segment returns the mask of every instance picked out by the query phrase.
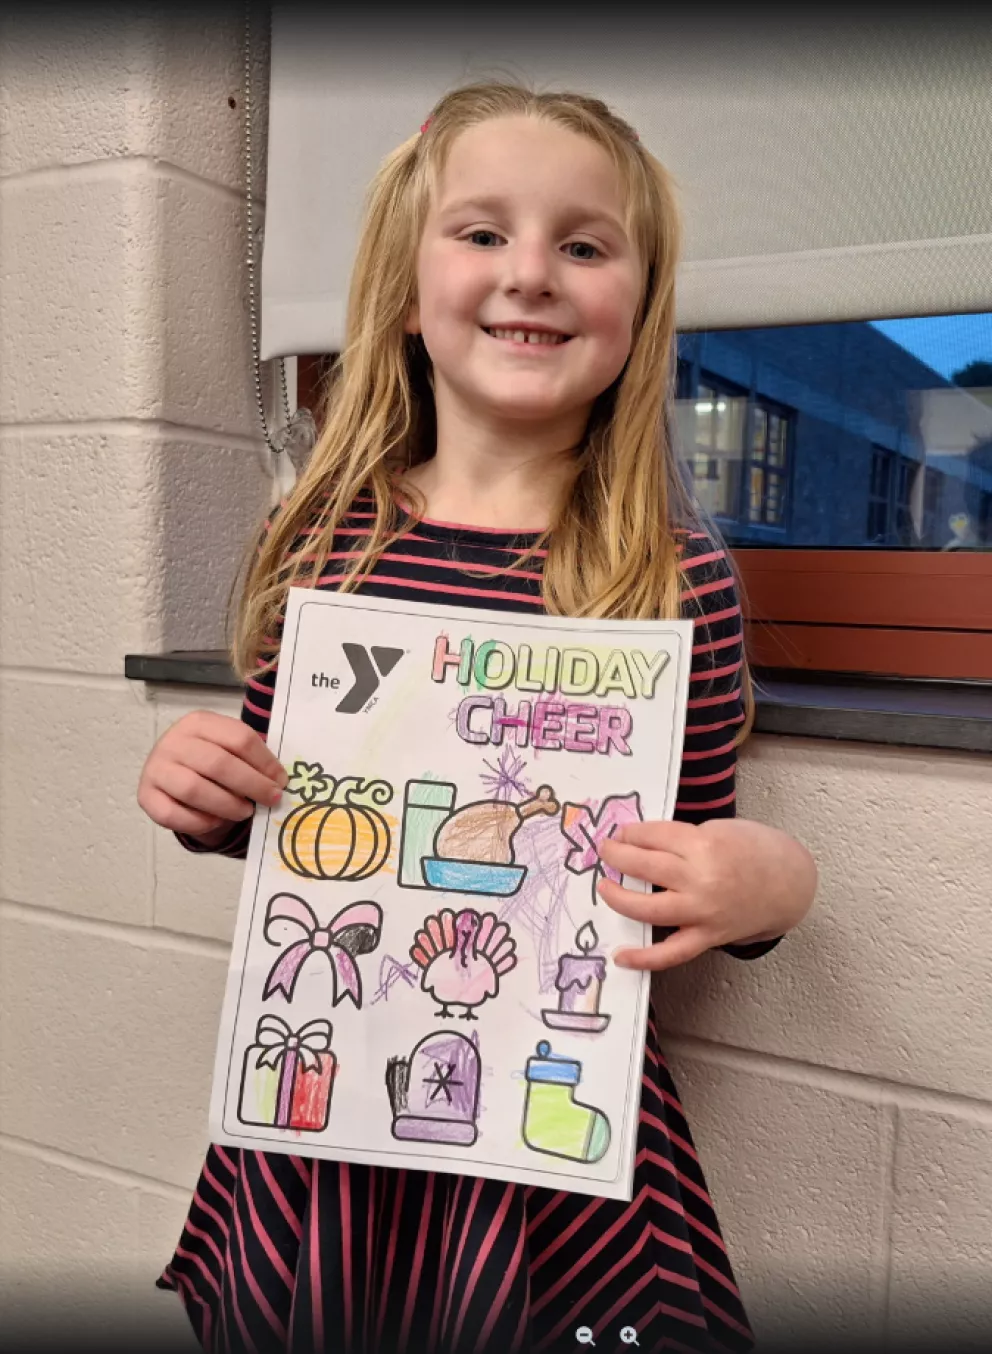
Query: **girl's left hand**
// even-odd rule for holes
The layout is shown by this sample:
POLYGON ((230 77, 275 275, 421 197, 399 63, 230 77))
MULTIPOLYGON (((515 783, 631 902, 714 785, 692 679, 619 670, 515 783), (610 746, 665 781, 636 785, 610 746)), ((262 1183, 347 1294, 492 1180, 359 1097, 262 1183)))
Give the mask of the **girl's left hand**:
POLYGON ((679 929, 660 943, 641 949, 622 949, 613 956, 617 966, 658 971, 684 963, 714 947, 775 939, 797 925, 811 908, 818 874, 811 855, 799 842, 778 829, 745 819, 711 819, 700 825, 658 821, 627 825, 600 846, 600 859, 623 875, 663 887, 664 893, 638 893, 604 877, 597 886, 601 896, 616 912, 654 926, 679 929))

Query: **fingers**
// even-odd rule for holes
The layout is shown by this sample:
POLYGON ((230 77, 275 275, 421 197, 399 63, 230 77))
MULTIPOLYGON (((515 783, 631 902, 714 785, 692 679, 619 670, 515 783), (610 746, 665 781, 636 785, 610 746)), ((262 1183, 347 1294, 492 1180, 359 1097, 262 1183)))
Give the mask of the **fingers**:
POLYGON ((597 886, 597 892, 613 910, 634 920, 657 926, 683 926, 691 924, 693 919, 690 912, 690 905, 675 895, 637 892, 607 879, 601 879, 597 886))
POLYGON ((214 743, 248 764, 281 788, 285 788, 288 778, 286 771, 259 735, 240 720, 206 711, 194 711, 183 722, 184 732, 191 736, 214 743))
POLYGON ((214 831, 226 821, 216 816, 199 812, 185 807, 160 790, 149 787, 139 798, 142 807, 155 822, 169 830, 195 835, 199 835, 214 831))
POLYGON ((661 851, 688 859, 698 847, 700 829, 695 825, 671 821, 653 821, 629 823, 620 828, 611 841, 654 851, 661 851))
POLYGON ((658 972, 689 962, 712 947, 701 928, 686 927, 659 943, 645 948, 634 948, 619 950, 612 956, 617 967, 658 972))
POLYGON ((153 786, 185 809, 230 821, 247 819, 254 813, 256 802, 245 788, 247 782, 251 782, 263 803, 271 803, 275 788, 259 773, 238 762, 229 754, 205 744, 192 742, 177 750, 177 759, 159 764, 155 771, 153 786))
MULTIPOLYGON (((685 886, 688 876, 687 863, 684 858, 667 850, 627 843, 625 827, 625 840, 608 839, 600 844, 599 853, 601 860, 624 875, 663 887, 678 889, 685 886)), ((644 824, 637 826, 651 827, 664 825, 644 824)))
POLYGON ((138 796, 139 804, 156 822, 175 831, 202 833, 213 831, 223 824, 251 818, 257 804, 271 806, 279 802, 288 778, 284 769, 256 732, 235 718, 198 710, 184 717, 165 733, 151 753, 142 774, 138 796))

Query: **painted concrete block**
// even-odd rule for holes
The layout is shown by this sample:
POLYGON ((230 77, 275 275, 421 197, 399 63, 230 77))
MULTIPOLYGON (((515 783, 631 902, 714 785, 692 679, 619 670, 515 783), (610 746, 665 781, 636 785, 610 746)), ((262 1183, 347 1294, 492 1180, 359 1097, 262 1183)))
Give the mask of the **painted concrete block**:
MULTIPOLYGON (((6 130, 2 174, 11 175, 108 158, 145 156, 165 161, 236 191, 243 188, 243 10, 235 3, 214 3, 205 11, 136 9, 132 4, 91 4, 61 9, 56 24, 45 11, 22 6, 3 17, 4 78, 0 88, 0 102, 6 130)), ((256 107, 252 138, 264 172, 268 39, 265 23, 256 22, 254 36, 253 101, 256 107)))
POLYGON ((5 664, 121 676, 126 652, 223 647, 230 588, 270 502, 269 482, 259 452, 206 442, 163 440, 148 432, 123 428, 101 432, 7 432, 0 439, 4 465, 4 491, 0 503, 0 658, 5 664))
POLYGON ((108 1175, 86 1165, 0 1144, 0 1211, 5 1222, 0 1237, 0 1263, 4 1276, 2 1304, 6 1334, 23 1329, 38 1336, 57 1327, 78 1339, 83 1331, 106 1332, 110 1320, 118 1339, 128 1327, 143 1338, 137 1347, 159 1347, 180 1350, 196 1348, 189 1325, 178 1304, 153 1287, 163 1261, 170 1253, 166 1222, 175 1219, 182 1205, 179 1194, 165 1195, 116 1173, 108 1175))
POLYGON ((844 1096, 827 1089, 763 1075, 681 1053, 669 1058, 757 1339, 769 1341, 772 1348, 801 1348, 804 1337, 817 1336, 816 1348, 833 1348, 848 1339, 878 1338, 884 1318, 884 1189, 891 1148, 891 1123, 882 1106, 844 1096))
POLYGON ((152 826, 136 802, 137 778, 151 744, 154 725, 150 711, 127 686, 103 687, 5 673, 0 677, 0 897, 29 906, 144 927, 152 922, 152 826))
POLYGON ((243 202, 237 196, 149 161, 111 161, 0 182, 0 206, 3 212, 4 323, 0 335, 0 421, 19 424, 125 419, 155 419, 252 438, 259 436, 250 358, 243 202))
POLYGON ((793 739, 758 738, 743 754, 740 814, 782 827, 806 843, 820 866, 820 894, 809 917, 772 954, 748 964, 717 953, 659 977, 655 985, 661 1020, 668 1029, 791 1058, 956 1093, 983 1096, 992 1084, 992 1005, 987 998, 987 976, 992 966, 992 934, 988 926, 988 900, 992 895, 992 853, 988 848, 988 825, 992 818, 992 762, 964 753, 859 747, 793 739))
POLYGON ((120 932, 115 934, 45 918, 34 921, 8 915, 2 918, 0 956, 5 1012, 0 1033, 3 1072, 0 1093, 2 1133, 173 1185, 193 1187, 209 1140, 207 1121, 211 1075, 227 966, 225 950, 120 932))
POLYGON ((952 1348, 956 1351, 988 1349, 992 1341, 992 1106, 953 1110, 901 1108, 899 1113, 893 1182, 889 1335, 895 1348, 911 1348, 914 1340, 923 1348, 952 1348))

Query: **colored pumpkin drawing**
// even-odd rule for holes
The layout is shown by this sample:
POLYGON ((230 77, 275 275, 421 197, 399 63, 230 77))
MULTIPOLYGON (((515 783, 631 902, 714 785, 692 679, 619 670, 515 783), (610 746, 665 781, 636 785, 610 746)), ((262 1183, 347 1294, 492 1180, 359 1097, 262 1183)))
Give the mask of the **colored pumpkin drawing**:
POLYGON ((304 803, 293 809, 282 823, 278 845, 280 857, 290 870, 305 878, 354 882, 368 878, 385 864, 391 850, 391 831, 386 819, 375 806, 388 804, 393 796, 393 787, 381 780, 364 782, 360 777, 343 777, 337 780, 325 773, 320 763, 308 764, 299 760, 294 766, 287 787, 287 793, 299 795, 304 803))

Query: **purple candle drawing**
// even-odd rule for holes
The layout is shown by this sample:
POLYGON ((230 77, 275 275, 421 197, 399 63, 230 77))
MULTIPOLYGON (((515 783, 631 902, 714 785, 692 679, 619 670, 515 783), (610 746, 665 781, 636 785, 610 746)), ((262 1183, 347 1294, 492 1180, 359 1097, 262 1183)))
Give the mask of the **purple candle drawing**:
POLYGON ((611 1016, 601 1014, 599 1010, 602 987, 606 977, 606 960, 604 956, 591 954, 600 941, 592 923, 586 922, 577 932, 575 941, 579 954, 564 954, 560 956, 555 986, 558 992, 558 1006, 556 1010, 542 1010, 542 1020, 551 1028, 598 1034, 607 1028, 611 1016))

